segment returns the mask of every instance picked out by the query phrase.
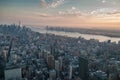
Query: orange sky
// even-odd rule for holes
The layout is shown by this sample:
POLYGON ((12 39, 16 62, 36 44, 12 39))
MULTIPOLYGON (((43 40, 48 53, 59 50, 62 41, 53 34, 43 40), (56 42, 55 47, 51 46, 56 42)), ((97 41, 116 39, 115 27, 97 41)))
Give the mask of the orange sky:
POLYGON ((12 0, 12 2, 9 0, 7 1, 3 0, 5 1, 0 1, 0 24, 14 24, 12 23, 18 24, 19 21, 22 21, 22 24, 25 25, 31 25, 44 26, 48 25, 49 26, 74 27, 95 28, 103 28, 116 29, 120 29, 120 1, 118 0, 83 0, 85 1, 81 0, 58 0, 54 1, 50 0, 52 2, 48 3, 47 0, 34 0, 36 1, 30 0, 12 0))

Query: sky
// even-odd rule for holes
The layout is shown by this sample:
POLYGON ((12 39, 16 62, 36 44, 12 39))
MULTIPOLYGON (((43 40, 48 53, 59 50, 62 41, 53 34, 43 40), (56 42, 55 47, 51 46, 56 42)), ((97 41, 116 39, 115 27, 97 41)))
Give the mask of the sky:
POLYGON ((20 21, 21 21, 23 25, 29 25, 46 26, 46 25, 51 26, 74 27, 95 28, 103 28, 120 29, 120 0, 0 0, 0 24, 11 24, 15 23, 16 24, 20 21))

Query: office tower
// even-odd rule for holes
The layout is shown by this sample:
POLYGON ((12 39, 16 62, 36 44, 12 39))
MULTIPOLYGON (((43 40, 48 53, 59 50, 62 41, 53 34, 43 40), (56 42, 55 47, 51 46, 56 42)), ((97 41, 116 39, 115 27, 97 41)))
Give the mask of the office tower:
POLYGON ((54 60, 54 56, 52 55, 48 55, 47 63, 49 68, 52 69, 54 69, 55 61, 54 60))
POLYGON ((45 53, 45 58, 48 63, 48 59, 51 54, 49 53, 45 53))
POLYGON ((49 76, 50 80, 56 80, 56 72, 53 68, 51 71, 50 69, 49 76))
POLYGON ((51 53, 55 58, 56 60, 58 57, 58 46, 56 38, 55 40, 51 46, 51 53))
POLYGON ((62 57, 60 57, 58 58, 59 62, 60 72, 62 69, 62 57))
POLYGON ((88 80, 88 60, 84 58, 80 57, 79 58, 79 77, 83 80, 88 80))
POLYGON ((55 53, 55 46, 53 45, 51 45, 50 49, 51 47, 51 54, 54 55, 55 53))
POLYGON ((72 78, 72 65, 70 65, 69 68, 69 79, 71 80, 72 78))
POLYGON ((59 68, 60 65, 58 60, 55 60, 55 70, 56 70, 58 75, 59 75, 60 67, 59 68))
POLYGON ((4 60, 0 55, 0 80, 3 80, 4 76, 4 70, 5 64, 4 60))
POLYGON ((5 72, 5 80, 13 79, 18 80, 19 80, 23 77, 22 76, 21 68, 9 68, 11 69, 6 69, 5 72))
POLYGON ((10 54, 12 47, 12 42, 13 44, 12 40, 13 39, 11 39, 8 52, 7 57, 7 62, 9 62, 10 54))
POLYGON ((47 52, 46 52, 44 52, 43 56, 47 62, 48 54, 47 52))
POLYGON ((3 53, 4 60, 7 61, 7 54, 8 54, 7 50, 4 50, 3 53))

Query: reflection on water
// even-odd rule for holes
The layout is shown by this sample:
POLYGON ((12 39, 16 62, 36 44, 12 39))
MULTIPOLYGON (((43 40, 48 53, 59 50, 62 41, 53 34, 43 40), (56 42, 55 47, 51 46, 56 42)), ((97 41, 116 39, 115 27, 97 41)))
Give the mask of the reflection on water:
POLYGON ((100 41, 101 42, 105 41, 110 40, 113 42, 117 42, 120 41, 120 38, 111 37, 100 35, 96 35, 86 34, 82 34, 75 32, 69 32, 57 31, 53 31, 47 30, 44 28, 43 28, 29 27, 32 29, 32 30, 37 32, 44 33, 51 33, 57 35, 65 36, 72 37, 77 37, 75 38, 80 37, 82 37, 88 40, 91 39, 96 39, 100 41))

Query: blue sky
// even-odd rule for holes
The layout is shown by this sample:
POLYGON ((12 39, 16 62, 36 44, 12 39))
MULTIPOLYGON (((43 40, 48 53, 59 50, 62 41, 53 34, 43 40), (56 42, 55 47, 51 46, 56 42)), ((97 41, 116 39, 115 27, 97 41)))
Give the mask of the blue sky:
POLYGON ((6 24, 16 23, 20 20, 26 25, 44 25, 61 26, 78 26, 76 27, 83 26, 117 26, 117 28, 120 23, 120 0, 0 0, 0 23, 3 24, 8 23, 6 24), (67 24, 67 23, 71 23, 72 24, 67 24))

